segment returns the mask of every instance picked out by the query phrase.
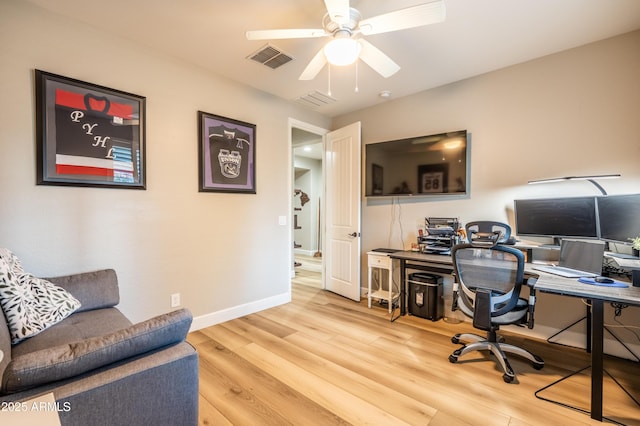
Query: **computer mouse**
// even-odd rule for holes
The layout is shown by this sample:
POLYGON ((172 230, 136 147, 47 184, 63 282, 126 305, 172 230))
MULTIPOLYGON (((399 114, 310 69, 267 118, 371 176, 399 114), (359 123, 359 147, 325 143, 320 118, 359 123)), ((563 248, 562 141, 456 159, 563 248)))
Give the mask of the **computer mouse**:
POLYGON ((596 277, 595 280, 596 282, 601 283, 608 283, 606 284, 614 283, 614 280, 609 278, 603 277, 596 277))

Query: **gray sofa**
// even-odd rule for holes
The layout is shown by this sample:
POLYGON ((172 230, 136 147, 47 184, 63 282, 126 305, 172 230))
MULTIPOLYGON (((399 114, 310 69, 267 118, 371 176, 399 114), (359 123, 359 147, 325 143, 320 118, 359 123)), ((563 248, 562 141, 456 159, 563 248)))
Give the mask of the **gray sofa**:
POLYGON ((24 401, 49 392, 53 392, 62 425, 196 425, 198 421, 198 357, 194 348, 185 341, 192 319, 190 312, 184 309, 168 313, 134 325, 115 307, 120 302, 116 273, 112 269, 91 272, 47 279, 69 292, 82 303, 81 308, 57 324, 32 337, 12 346, 8 326, 0 309, 0 349, 5 355, 0 364, 0 401, 24 401))

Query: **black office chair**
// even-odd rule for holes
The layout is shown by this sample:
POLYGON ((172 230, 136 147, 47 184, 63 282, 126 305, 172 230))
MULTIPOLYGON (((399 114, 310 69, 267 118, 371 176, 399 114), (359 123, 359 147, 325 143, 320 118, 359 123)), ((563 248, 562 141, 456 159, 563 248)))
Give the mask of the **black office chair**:
POLYGON ((463 313, 472 318, 474 327, 487 332, 486 337, 467 333, 454 335, 451 339, 453 343, 468 342, 448 356, 451 363, 456 363, 461 356, 476 350, 488 350, 496 356, 504 371, 503 378, 505 382, 510 383, 516 378, 504 352, 516 354, 529 360, 536 370, 543 368, 544 362, 541 358, 520 347, 500 342, 497 335, 500 325, 517 324, 533 328, 534 320, 535 290, 529 286, 529 301, 520 297, 524 282, 524 256, 521 251, 513 247, 497 244, 502 238, 499 233, 472 238, 469 234, 470 243, 458 244, 452 248, 452 256, 455 276, 453 310, 460 309, 463 313))

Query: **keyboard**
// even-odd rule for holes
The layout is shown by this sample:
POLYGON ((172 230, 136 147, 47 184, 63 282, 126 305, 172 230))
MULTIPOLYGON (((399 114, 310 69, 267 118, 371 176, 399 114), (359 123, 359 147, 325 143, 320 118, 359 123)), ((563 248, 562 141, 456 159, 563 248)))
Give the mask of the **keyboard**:
POLYGON ((630 254, 608 252, 607 252, 606 251, 606 255, 612 257, 622 259, 638 260, 639 258, 630 254))
POLYGON ((593 277, 599 276, 597 274, 588 272, 569 268, 560 266, 548 265, 537 265, 532 268, 536 270, 553 274, 568 278, 593 277))

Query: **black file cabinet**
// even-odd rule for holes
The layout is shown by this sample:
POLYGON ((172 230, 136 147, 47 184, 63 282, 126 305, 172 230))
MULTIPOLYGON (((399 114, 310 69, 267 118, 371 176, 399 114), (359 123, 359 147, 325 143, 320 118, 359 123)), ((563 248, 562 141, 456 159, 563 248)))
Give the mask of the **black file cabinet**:
POLYGON ((409 274, 408 283, 408 294, 409 298, 408 305, 408 314, 435 321, 442 318, 444 314, 443 283, 443 279, 441 276, 417 272, 409 274))

